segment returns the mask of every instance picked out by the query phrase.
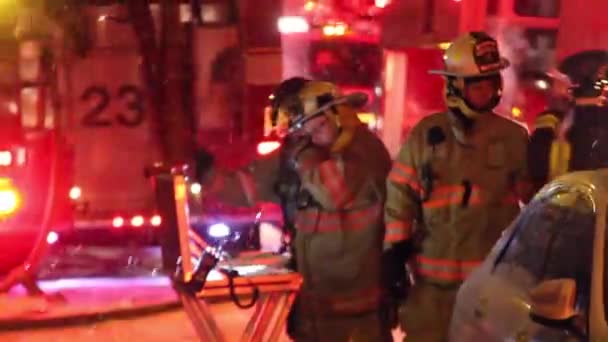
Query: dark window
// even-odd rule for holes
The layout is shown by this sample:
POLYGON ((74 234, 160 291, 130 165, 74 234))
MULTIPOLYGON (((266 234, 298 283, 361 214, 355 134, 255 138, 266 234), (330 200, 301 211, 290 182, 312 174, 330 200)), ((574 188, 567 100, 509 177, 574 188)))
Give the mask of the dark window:
POLYGON ((515 13, 521 16, 534 17, 548 17, 555 18, 559 16, 560 10, 560 0, 515 0, 514 5, 514 9, 515 13))
POLYGON ((276 0, 256 0, 258 1, 245 2, 240 17, 241 25, 240 29, 243 37, 243 46, 248 49, 261 48, 277 48, 281 46, 281 42, 280 33, 277 27, 277 22, 281 14, 281 2, 276 0))
POLYGON ((522 61, 516 67, 519 72, 532 71, 545 71, 551 67, 555 62, 554 58, 557 38, 557 30, 553 29, 527 29, 523 31, 523 37, 526 43, 524 48, 518 51, 522 61))
POLYGON ((380 79, 382 58, 381 51, 377 44, 366 43, 362 42, 352 42, 341 40, 325 40, 313 42, 309 51, 309 56, 312 77, 316 79, 334 82, 343 86, 363 86, 367 87, 374 86, 378 83, 380 79))
POLYGON ((563 278, 571 278, 576 280, 577 290, 577 304, 582 314, 587 312, 589 304, 592 258, 595 217, 593 202, 585 193, 569 189, 556 189, 530 203, 518 218, 511 230, 506 242, 496 261, 495 272, 505 276, 517 285, 529 290, 544 280, 563 278))
POLYGON ((490 15, 495 15, 498 13, 498 9, 500 4, 500 0, 488 0, 487 3, 487 14, 490 15))
POLYGON ((543 48, 548 49, 555 49, 556 45, 557 35, 557 30, 553 29, 527 29, 524 33, 529 45, 533 49, 539 49, 543 48))

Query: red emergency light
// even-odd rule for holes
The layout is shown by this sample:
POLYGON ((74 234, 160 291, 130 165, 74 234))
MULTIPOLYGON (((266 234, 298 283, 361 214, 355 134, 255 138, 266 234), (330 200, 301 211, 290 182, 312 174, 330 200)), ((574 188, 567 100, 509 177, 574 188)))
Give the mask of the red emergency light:
POLYGON ((156 227, 160 226, 162 222, 162 216, 156 214, 148 218, 141 215, 135 215, 131 217, 128 221, 122 216, 115 216, 112 220, 112 226, 115 228, 121 228, 126 226, 135 227, 139 228, 144 226, 148 221, 150 226, 156 227))
POLYGON ((82 194, 82 190, 81 188, 77 186, 74 186, 70 189, 69 196, 71 200, 75 201, 81 198, 82 194))
POLYGON ((348 27, 349 26, 344 23, 337 23, 333 24, 330 24, 323 26, 322 31, 324 36, 342 36, 348 33, 348 27))
POLYGON ((0 150, 0 166, 9 166, 12 164, 13 160, 13 155, 11 151, 7 150, 0 150))
POLYGON ((11 179, 7 178, 0 178, 0 218, 5 218, 13 214, 20 209, 23 201, 22 196, 20 192, 13 184, 11 179))
POLYGON ((133 227, 139 227, 143 226, 144 222, 144 220, 143 216, 139 215, 132 217, 130 222, 133 227))
POLYGON ((112 221, 112 226, 116 228, 119 228, 123 226, 125 222, 124 218, 117 216, 118 217, 114 217, 112 221))
POLYGON ((278 149, 281 145, 282 144, 278 141, 263 141, 257 144, 257 153, 260 155, 265 155, 269 154, 278 149))
POLYGON ((280 33, 286 34, 295 33, 304 33, 309 31, 310 27, 308 22, 305 17, 293 16, 283 16, 278 19, 277 24, 278 29, 280 33))
POLYGON ((379 8, 384 8, 388 5, 389 5, 391 1, 389 0, 375 0, 375 6, 379 8))
POLYGON ((150 220, 150 224, 153 226, 157 227, 161 225, 162 221, 162 219, 160 215, 154 215, 150 220))

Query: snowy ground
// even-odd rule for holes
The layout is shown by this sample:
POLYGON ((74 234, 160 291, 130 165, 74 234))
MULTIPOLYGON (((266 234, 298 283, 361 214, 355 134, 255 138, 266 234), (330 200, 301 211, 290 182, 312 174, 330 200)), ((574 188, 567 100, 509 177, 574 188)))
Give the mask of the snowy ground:
MULTIPOLYGON (((158 276, 161 264, 159 248, 114 248, 102 247, 66 246, 55 250, 39 273, 44 280, 43 287, 51 292, 62 291, 68 299, 68 304, 49 304, 39 300, 25 300, 17 302, 7 297, 0 297, 0 319, 21 314, 35 317, 37 310, 46 314, 62 314, 80 311, 90 313, 104 310, 109 306, 120 308, 142 305, 148 300, 153 304, 175 302, 175 295, 171 289, 167 287, 168 281, 158 276)), ((54 327, 43 327, 14 330, 0 330, 0 341, 46 342, 73 341, 126 341, 130 342, 159 341, 199 341, 185 312, 179 307, 174 306, 161 312, 120 319, 112 319, 54 327)), ((233 303, 211 303, 210 308, 220 328, 224 331, 228 341, 238 341, 252 311, 238 309, 233 303)), ((395 341, 401 341, 402 335, 395 331, 395 341)), ((280 341, 290 341, 284 334, 280 341)), ((12 295, 19 294, 18 288, 12 295)))

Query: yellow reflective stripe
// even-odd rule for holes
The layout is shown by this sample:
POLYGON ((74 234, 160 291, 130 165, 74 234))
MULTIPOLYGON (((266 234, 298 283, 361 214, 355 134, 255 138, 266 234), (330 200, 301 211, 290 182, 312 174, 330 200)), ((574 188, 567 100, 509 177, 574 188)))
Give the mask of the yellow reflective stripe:
POLYGON ((553 130, 554 131, 556 130, 560 123, 560 119, 556 116, 553 114, 546 114, 539 116, 535 121, 535 129, 545 128, 549 128, 553 130))
POLYGON ((336 207, 342 207, 350 201, 352 197, 346 183, 344 176, 335 160, 329 160, 319 164, 319 170, 321 181, 333 200, 336 207))
POLYGON ((399 221, 394 221, 386 223, 386 231, 384 239, 384 243, 394 243, 404 241, 410 238, 412 225, 411 222, 399 221))
POLYGON ((417 178, 416 172, 414 168, 407 166, 395 161, 391 170, 389 174, 388 178, 395 183, 407 185, 416 192, 421 192, 422 188, 417 178))
POLYGON ((554 140, 551 146, 550 152, 549 167, 549 175, 551 179, 564 174, 568 172, 571 155, 571 146, 569 142, 562 140, 554 140))
POLYGON ((423 256, 419 256, 416 258, 417 266, 417 270, 420 275, 429 278, 445 281, 462 281, 477 267, 481 264, 481 261, 467 261, 446 259, 432 258, 423 256))
MULTIPOLYGON (((452 205, 461 205, 465 191, 465 187, 461 185, 449 185, 445 186, 442 186, 432 190, 430 199, 422 204, 425 209, 431 209, 435 208, 448 207, 452 205)), ((481 190, 479 186, 473 185, 468 203, 469 206, 481 204, 481 190)))

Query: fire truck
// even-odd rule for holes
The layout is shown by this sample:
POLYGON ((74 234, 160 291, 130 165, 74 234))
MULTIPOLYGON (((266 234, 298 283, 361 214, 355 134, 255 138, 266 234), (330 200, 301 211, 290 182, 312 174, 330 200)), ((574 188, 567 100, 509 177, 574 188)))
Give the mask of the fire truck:
POLYGON ((358 91, 366 93, 369 98, 367 106, 359 113, 359 117, 373 130, 378 130, 380 115, 382 56, 382 50, 380 44, 380 28, 373 13, 374 6, 349 6, 345 3, 317 1, 300 1, 285 1, 283 8, 283 16, 278 20, 277 25, 280 32, 283 55, 283 78, 299 76, 336 83, 346 93, 358 91), (370 15, 365 15, 367 9, 372 11, 370 15))
POLYGON ((503 98, 497 112, 525 126, 532 122, 537 110, 544 107, 549 84, 542 73, 555 63, 555 46, 559 21, 559 1, 501 0, 468 1, 450 0, 414 0, 409 1, 391 1, 386 4, 381 17, 381 44, 384 50, 383 74, 384 106, 384 117, 381 134, 391 153, 395 153, 411 128, 422 116, 443 109, 443 80, 439 77, 426 75, 426 70, 442 68, 441 51, 449 47, 449 41, 466 31, 483 30, 489 32, 498 40, 501 51, 513 64, 503 73, 504 85, 503 98))
POLYGON ((443 98, 443 82, 441 77, 426 74, 426 70, 443 68, 441 56, 449 41, 464 32, 472 30, 486 30, 496 37, 503 53, 511 60, 513 66, 504 73, 505 92, 498 112, 526 126, 537 108, 542 105, 547 85, 537 76, 554 63, 555 43, 558 25, 559 1, 488 0, 475 2, 452 0, 378 1, 293 1, 284 4, 283 16, 278 24, 282 34, 284 78, 299 75, 336 82, 346 92, 355 90, 367 92, 371 99, 369 107, 360 116, 376 130, 392 153, 396 153, 408 132, 424 115, 444 109, 443 98))
POLYGON ((151 187, 143 175, 144 168, 160 160, 161 147, 158 137, 154 133, 149 107, 150 103, 144 94, 141 59, 135 35, 129 22, 124 22, 125 10, 122 5, 108 6, 86 6, 83 14, 92 29, 88 38, 92 44, 84 56, 72 56, 69 62, 59 66, 58 74, 62 81, 59 90, 65 115, 63 123, 66 138, 73 147, 73 183, 69 195, 73 203, 74 213, 74 230, 64 239, 100 243, 104 240, 121 240, 130 235, 152 235, 152 229, 159 226, 163 219, 155 212, 155 199, 151 187))
MULTIPOLYGON (((71 204, 68 195, 71 183, 70 167, 72 160, 72 151, 63 134, 59 112, 57 108, 56 79, 51 71, 52 61, 49 57, 49 47, 54 39, 53 35, 35 31, 49 24, 46 18, 24 8, 7 23, 1 22, 0 85, 0 177, 0 250, 0 292, 6 291, 17 281, 27 282, 26 287, 34 292, 38 290, 32 279, 38 265, 48 248, 58 240, 60 234, 70 229, 72 222, 71 204), (31 27, 33 22, 38 23, 37 27, 31 27)), ((8 4, 3 4, 2 12, 8 16, 17 14, 16 8, 7 9, 8 4)))
MULTIPOLYGON (((150 118, 150 100, 144 89, 140 50, 124 4, 82 6, 81 20, 89 35, 87 54, 79 55, 64 49, 64 35, 48 38, 46 32, 38 32, 27 41, 28 31, 62 31, 40 10, 24 15, 22 28, 15 30, 14 23, 7 24, 10 40, 1 42, 3 48, 0 54, 0 118, 2 134, 0 141, 0 237, 0 292, 9 288, 24 267, 33 275, 47 248, 59 239, 66 242, 123 245, 133 240, 146 243, 156 243, 156 232, 163 220, 157 212, 152 187, 144 176, 144 169, 160 159, 160 142, 150 118), (13 31, 21 32, 23 42, 14 40, 13 31), (48 23, 52 28, 40 28, 48 23)), ((239 17, 223 2, 213 3, 205 2, 200 9, 202 24, 198 26, 189 25, 193 18, 191 4, 181 4, 180 20, 186 26, 192 60, 193 90, 190 97, 198 133, 197 144, 216 151, 219 165, 231 167, 242 165, 256 156, 277 148, 276 143, 265 141, 257 145, 262 135, 263 107, 272 88, 280 82, 280 73, 273 79, 266 73, 254 73, 258 62, 274 65, 280 54, 274 50, 246 49, 244 61, 237 22, 229 18, 239 17), (235 102, 242 106, 230 113, 224 110, 235 102), (258 120, 245 120, 255 112, 258 120)), ((227 208, 215 203, 204 209, 194 206, 192 221, 210 238, 229 230, 248 230, 255 224, 260 209, 227 208)), ((197 201, 201 191, 201 186, 192 180, 190 187, 191 196, 197 201)), ((159 18, 158 4, 151 4, 154 20, 159 18)))

